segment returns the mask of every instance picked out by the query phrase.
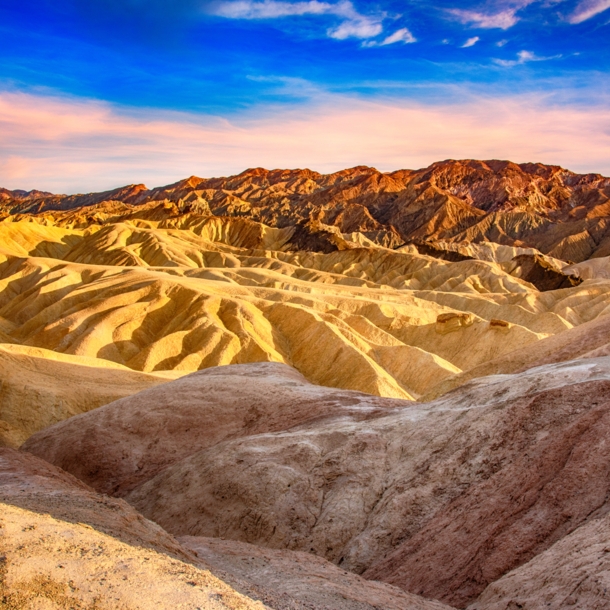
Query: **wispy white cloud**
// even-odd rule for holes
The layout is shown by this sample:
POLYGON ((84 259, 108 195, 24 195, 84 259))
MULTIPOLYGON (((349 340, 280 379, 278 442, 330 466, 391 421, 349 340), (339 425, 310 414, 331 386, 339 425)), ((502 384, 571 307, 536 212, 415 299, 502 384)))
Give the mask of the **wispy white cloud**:
MULTIPOLYGON (((520 20, 519 11, 533 4, 539 3, 542 8, 550 8, 565 2, 565 0, 547 0, 541 3, 537 0, 514 0, 510 1, 500 0, 489 0, 487 4, 478 10, 464 9, 447 9, 446 13, 461 23, 477 28, 506 30, 517 24, 520 20)), ((610 0, 580 0, 574 9, 566 18, 569 23, 574 24, 581 23, 605 11, 610 9, 610 0)))
POLYGON ((493 61, 498 65, 505 67, 513 67, 518 65, 522 65, 529 62, 546 61, 557 59, 561 58, 563 56, 558 55, 547 57, 542 57, 535 55, 535 53, 528 51, 524 50, 517 53, 517 60, 512 60, 494 59, 493 61))
POLYGON ((388 45, 400 42, 407 44, 416 42, 417 40, 407 28, 403 28, 398 30, 392 34, 382 41, 381 45, 388 45))
POLYGON ((549 8, 557 4, 564 2, 566 0, 486 0, 475 9, 447 9, 445 12, 449 14, 452 18, 464 24, 475 28, 490 29, 499 29, 506 30, 517 24, 521 18, 519 12, 534 4, 538 4, 543 8, 549 8))
POLYGON ((461 48, 467 48, 472 47, 481 39, 477 36, 469 38, 462 46, 461 44, 461 48))
POLYGON ((576 7, 572 14, 568 16, 568 21, 573 24, 581 23, 610 8, 610 0, 582 0, 576 7))
POLYGON ((312 0, 296 2, 290 2, 282 0, 230 0, 213 4, 210 10, 214 15, 231 19, 272 19, 310 15, 339 17, 343 21, 336 27, 327 30, 328 36, 335 39, 342 40, 349 38, 367 39, 380 35, 383 31, 383 24, 384 14, 366 15, 359 12, 350 0, 344 0, 334 3, 312 0))
POLYGON ((344 40, 348 38, 356 38, 363 39, 372 38, 379 35, 383 32, 383 27, 380 21, 367 18, 347 20, 338 26, 327 31, 329 37, 339 40, 344 40))
POLYGON ((497 12, 490 12, 456 9, 448 9, 447 12, 460 22, 475 27, 486 29, 508 29, 516 24, 519 20, 515 13, 522 7, 514 7, 497 12))
POLYGON ((234 174, 248 167, 307 167, 326 172, 365 163, 385 170, 423 167, 442 158, 510 159, 516 162, 537 161, 565 166, 572 170, 610 173, 610 104, 605 101, 597 106, 557 105, 541 94, 487 97, 458 95, 459 101, 436 104, 390 100, 364 101, 330 93, 294 108, 266 108, 266 113, 243 116, 233 121, 195 114, 139 109, 137 113, 99 101, 0 92, 0 186, 66 192, 101 190, 132 182, 144 182, 152 186, 172 182, 189 175, 212 176, 234 174))
POLYGON ((385 46, 399 43, 408 44, 417 42, 417 40, 407 28, 402 28, 380 41, 366 41, 361 46, 368 47, 385 46))
POLYGON ((311 14, 316 15, 343 12, 346 8, 341 4, 334 5, 316 0, 311 0, 303 2, 289 2, 278 0, 265 0, 261 1, 243 0, 233 0, 227 2, 223 2, 213 5, 212 13, 219 16, 235 19, 270 19, 291 16, 299 16, 311 14))
POLYGON ((245 77, 250 81, 264 83, 268 85, 268 92, 273 95, 280 96, 287 98, 294 98, 309 99, 318 98, 324 94, 324 89, 315 83, 306 79, 298 77, 249 75, 245 77))

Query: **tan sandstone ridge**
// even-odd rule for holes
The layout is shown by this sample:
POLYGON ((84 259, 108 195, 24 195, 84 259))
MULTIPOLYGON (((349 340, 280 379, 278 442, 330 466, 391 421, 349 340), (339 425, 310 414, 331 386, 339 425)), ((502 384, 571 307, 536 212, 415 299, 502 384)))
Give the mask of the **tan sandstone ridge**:
MULTIPOLYGON (((0 296, 0 323, 6 340, 81 357, 103 359, 146 373, 171 370, 188 372, 215 365, 274 360, 293 365, 310 380, 320 384, 399 398, 416 398, 428 392, 441 381, 488 360, 604 313, 607 284, 595 288, 600 307, 592 308, 582 299, 594 294, 582 285, 561 291, 541 293, 488 262, 470 261, 451 263, 427 257, 374 249, 358 249, 326 255, 319 253, 289 253, 235 249, 231 252, 208 252, 213 257, 204 268, 181 267, 177 262, 160 267, 68 263, 52 258, 9 255, 2 265, 3 290, 0 296), (442 314, 472 312, 472 322, 447 333, 436 322, 442 314), (477 343, 478 350, 463 350, 464 342, 477 343), (509 322, 503 328, 491 323, 492 319, 509 322)), ((105 250, 93 248, 90 252, 102 256, 105 250)), ((153 252, 169 252, 156 244, 153 252)), ((210 249, 223 245, 210 241, 210 249)), ((21 223, 10 223, 13 231, 21 223)))
POLYGON ((80 357, 103 359, 141 372, 192 371, 218 365, 272 360, 292 365, 314 383, 399 398, 418 398, 431 392, 440 383, 491 360, 606 314, 609 284, 600 279, 545 292, 507 271, 505 262, 471 259, 453 262, 426 255, 363 245, 329 253, 285 250, 283 229, 273 229, 249 220, 189 215, 167 229, 166 221, 147 221, 147 228, 124 223, 88 226, 85 230, 58 228, 45 216, 0 223, 4 261, 1 265, 0 326, 2 340, 80 357))
POLYGON ((0 344, 1 391, 0 396, 0 445, 18 447, 33 433, 60 421, 164 382, 181 374, 170 371, 155 375, 135 372, 123 366, 102 359, 72 356, 49 350, 14 344, 0 344))

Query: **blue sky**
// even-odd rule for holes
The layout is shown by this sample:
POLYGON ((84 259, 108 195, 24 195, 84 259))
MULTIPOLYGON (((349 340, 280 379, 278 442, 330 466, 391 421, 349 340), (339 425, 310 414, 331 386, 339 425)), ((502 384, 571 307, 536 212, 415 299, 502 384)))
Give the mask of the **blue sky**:
MULTIPOLYGON (((513 103, 509 114, 487 131, 482 123, 475 139, 459 148, 462 136, 451 135, 452 145, 434 151, 422 143, 423 132, 407 142, 412 131, 395 116, 405 148, 425 150, 420 156, 404 154, 404 162, 430 162, 434 155, 464 156, 479 152, 506 158, 513 154, 538 155, 543 162, 570 162, 582 171, 610 171, 607 113, 610 89, 610 0, 475 1, 455 0, 432 5, 424 0, 364 2, 353 1, 155 0, 32 0, 28 3, 0 0, 0 95, 4 95, 0 123, 11 135, 0 147, 0 185, 43 187, 81 188, 84 168, 74 163, 75 147, 103 174, 93 184, 113 186, 134 171, 133 179, 177 176, 182 160, 192 158, 194 142, 181 151, 179 142, 171 143, 163 170, 161 158, 154 161, 154 169, 143 171, 145 124, 195 124, 202 129, 223 125, 241 134, 253 128, 259 136, 272 119, 294 126, 295 116, 301 117, 302 131, 289 132, 298 139, 334 112, 354 112, 367 123, 366 117, 385 108, 433 112, 426 120, 438 122, 437 110, 450 127, 468 115, 472 122, 483 107, 490 126, 490 104, 497 103, 499 117, 513 103), (108 123, 131 120, 139 126, 132 143, 139 143, 127 167, 129 141, 117 142, 122 152, 113 160, 118 134, 99 123, 86 140, 83 132, 93 122, 83 113, 77 142, 73 131, 49 137, 49 129, 25 134, 23 127, 37 121, 17 116, 19 108, 34 112, 53 107, 62 115, 83 107, 108 113, 108 123), (573 158, 543 143, 557 138, 550 124, 540 132, 549 112, 565 112, 565 121, 575 121, 573 133, 592 128, 595 144, 576 143, 573 158), (522 107, 541 146, 528 152, 505 139, 522 107), (73 161, 41 173, 40 164, 71 157, 73 161), (586 114, 599 116, 599 129, 582 123, 586 114), (46 184, 32 184, 37 175, 46 184)), ((261 166, 263 161, 303 165, 317 162, 311 149, 300 157, 298 147, 273 140, 236 157, 235 148, 244 149, 238 138, 228 150, 220 129, 216 158, 214 136, 204 137, 206 155, 185 167, 181 174, 235 171, 238 163, 261 166)), ((388 141, 388 154, 378 142, 370 155, 371 132, 367 134, 355 157, 341 153, 331 161, 320 151, 318 165, 323 171, 353 161, 392 169, 402 161, 397 141, 388 141)), ((338 132, 331 137, 351 142, 348 132, 338 132)), ((162 140, 149 140, 149 145, 159 147, 162 140)))

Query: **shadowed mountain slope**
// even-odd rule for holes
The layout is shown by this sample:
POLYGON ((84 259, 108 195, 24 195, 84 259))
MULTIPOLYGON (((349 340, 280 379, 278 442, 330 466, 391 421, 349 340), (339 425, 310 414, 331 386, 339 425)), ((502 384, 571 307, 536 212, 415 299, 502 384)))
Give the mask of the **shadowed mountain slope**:
POLYGON ((594 513, 587 522, 521 567, 510 572, 500 579, 487 587, 476 602, 469 606, 469 610, 504 610, 508 608, 525 608, 529 609, 548 608, 555 610, 572 607, 600 610, 608 606, 610 545, 610 517, 606 514, 598 514, 594 513))

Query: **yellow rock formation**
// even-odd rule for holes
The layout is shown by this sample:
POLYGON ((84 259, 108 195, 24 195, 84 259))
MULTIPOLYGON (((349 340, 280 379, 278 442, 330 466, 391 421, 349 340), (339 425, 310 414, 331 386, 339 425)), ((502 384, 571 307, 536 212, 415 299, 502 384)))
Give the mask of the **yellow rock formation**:
POLYGON ((295 367, 312 383, 391 397, 417 399, 460 380, 469 370, 606 314, 610 298, 610 283, 600 278, 559 290, 543 292, 507 271, 506 257, 523 251, 494 245, 467 248, 468 256, 482 252, 481 257, 453 262, 418 253, 412 248, 393 250, 374 245, 361 234, 328 233, 345 245, 331 252, 290 250, 296 227, 272 228, 245 218, 223 218, 176 212, 171 207, 147 204, 126 215, 123 203, 96 207, 97 222, 83 223, 83 211, 12 217, 0 222, 0 341, 4 342, 0 357, 7 362, 3 382, 12 388, 0 401, 0 437, 5 445, 17 446, 33 432, 62 419, 180 375, 213 366, 264 361, 282 362, 295 367), (8 370, 26 363, 42 373, 28 377, 40 390, 15 389, 8 370), (89 390, 87 377, 97 380, 89 390), (85 393, 69 388, 88 387, 85 393))
POLYGON ((169 371, 157 374, 147 374, 133 371, 111 361, 83 356, 79 357, 45 349, 14 344, 0 343, 1 390, 0 395, 0 445, 18 447, 32 434, 55 423, 180 376, 179 372, 169 371))

